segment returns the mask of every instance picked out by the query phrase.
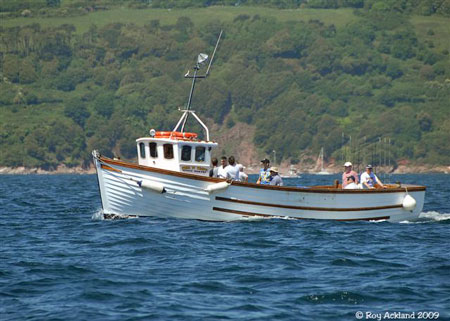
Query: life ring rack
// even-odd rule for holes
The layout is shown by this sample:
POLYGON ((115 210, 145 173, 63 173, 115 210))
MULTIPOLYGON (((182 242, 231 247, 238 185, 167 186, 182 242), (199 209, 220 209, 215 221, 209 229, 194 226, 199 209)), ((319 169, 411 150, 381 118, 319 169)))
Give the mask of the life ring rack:
POLYGON ((197 139, 198 135, 195 133, 188 132, 168 131, 157 131, 156 130, 154 138, 161 138, 180 139, 188 139, 192 140, 197 139))

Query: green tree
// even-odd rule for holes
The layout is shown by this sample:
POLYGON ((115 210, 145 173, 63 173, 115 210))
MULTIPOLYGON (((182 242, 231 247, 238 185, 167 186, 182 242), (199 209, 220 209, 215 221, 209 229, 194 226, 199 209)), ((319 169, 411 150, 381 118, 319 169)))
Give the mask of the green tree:
POLYGON ((77 124, 82 127, 84 127, 85 122, 88 117, 90 116, 90 114, 86 107, 85 103, 80 100, 76 98, 68 98, 65 103, 64 112, 65 116, 71 119, 77 124))
POLYGON ((99 94, 95 99, 93 103, 93 108, 98 114, 103 116, 107 118, 110 118, 114 111, 114 95, 111 93, 106 92, 106 93, 99 94))

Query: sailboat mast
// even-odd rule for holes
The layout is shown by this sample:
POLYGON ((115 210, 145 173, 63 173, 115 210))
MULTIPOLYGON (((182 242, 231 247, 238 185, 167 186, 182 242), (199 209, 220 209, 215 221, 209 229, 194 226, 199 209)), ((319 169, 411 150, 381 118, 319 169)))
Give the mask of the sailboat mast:
POLYGON ((324 169, 324 151, 322 146, 321 151, 321 170, 323 173, 324 169))

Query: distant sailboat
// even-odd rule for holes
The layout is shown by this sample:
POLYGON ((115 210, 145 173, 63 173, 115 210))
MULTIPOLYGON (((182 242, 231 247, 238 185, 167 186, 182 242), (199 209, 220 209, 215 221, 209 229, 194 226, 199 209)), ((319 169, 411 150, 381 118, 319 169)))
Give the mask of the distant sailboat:
MULTIPOLYGON (((317 162, 317 164, 320 164, 320 168, 321 170, 318 172, 317 172, 313 174, 322 175, 328 175, 332 174, 328 172, 324 169, 324 150, 322 146, 317 162)), ((318 167, 319 167, 319 166, 315 166, 318 167)))

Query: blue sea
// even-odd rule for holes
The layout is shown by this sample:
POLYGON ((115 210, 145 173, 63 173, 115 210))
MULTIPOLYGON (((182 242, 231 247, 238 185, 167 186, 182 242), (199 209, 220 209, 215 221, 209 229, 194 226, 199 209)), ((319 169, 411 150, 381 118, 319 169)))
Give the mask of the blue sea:
MULTIPOLYGON (((228 223, 204 222, 193 220, 147 218, 114 220, 101 220, 101 205, 96 175, 48 175, 0 176, 0 320, 362 320, 412 319, 419 320, 450 320, 450 175, 393 175, 389 180, 427 185, 425 208, 416 222, 391 223, 387 222, 346 222, 269 219, 228 223)), ((299 179, 284 179, 288 185, 303 185, 331 183, 337 176, 304 175, 299 179)))

